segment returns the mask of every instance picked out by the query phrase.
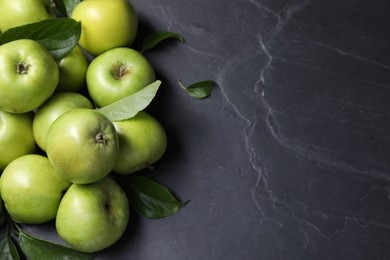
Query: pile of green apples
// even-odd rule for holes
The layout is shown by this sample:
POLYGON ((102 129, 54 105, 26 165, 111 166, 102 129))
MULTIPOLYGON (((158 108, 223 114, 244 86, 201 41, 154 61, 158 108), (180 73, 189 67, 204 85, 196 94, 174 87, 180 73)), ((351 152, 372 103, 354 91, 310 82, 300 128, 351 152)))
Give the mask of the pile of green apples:
MULTIPOLYGON (((99 108, 108 106, 137 92, 156 81, 154 69, 142 53, 131 48, 138 31, 137 15, 132 5, 126 0, 83 0, 75 7, 71 17, 81 22, 82 30, 78 45, 68 54, 60 60, 55 60, 48 50, 36 41, 28 39, 15 40, 0 46, 0 173, 0 187, 2 219, 7 214, 15 223, 36 224, 54 221, 58 235, 70 246, 82 252, 97 252, 114 244, 123 234, 128 224, 130 212, 128 198, 122 187, 116 180, 115 175, 131 174, 148 167, 160 159, 165 152, 167 144, 166 134, 163 127, 152 115, 142 110, 133 117, 118 121, 114 121, 99 112, 99 108)), ((0 0, 0 30, 4 32, 11 28, 48 19, 57 19, 52 0, 0 0)))

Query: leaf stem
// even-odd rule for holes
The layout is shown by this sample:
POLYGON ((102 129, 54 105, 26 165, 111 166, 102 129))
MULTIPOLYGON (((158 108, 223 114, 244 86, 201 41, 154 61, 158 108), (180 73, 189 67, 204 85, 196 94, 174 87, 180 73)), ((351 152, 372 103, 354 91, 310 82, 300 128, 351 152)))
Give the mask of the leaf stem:
POLYGON ((17 229, 14 229, 14 231, 15 235, 19 236, 19 235, 22 231, 22 230, 18 224, 12 220, 10 221, 14 224, 12 225, 17 229))
POLYGON ((183 84, 180 78, 178 78, 178 84, 182 89, 186 90, 186 88, 183 84))

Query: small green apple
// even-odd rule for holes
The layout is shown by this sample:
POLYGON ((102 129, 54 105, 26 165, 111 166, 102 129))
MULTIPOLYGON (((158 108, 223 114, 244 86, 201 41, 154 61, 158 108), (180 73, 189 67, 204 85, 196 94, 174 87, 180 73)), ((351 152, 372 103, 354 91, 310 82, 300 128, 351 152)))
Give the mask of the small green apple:
POLYGON ((96 56, 112 48, 131 45, 136 37, 138 29, 138 18, 135 10, 128 0, 84 0, 75 7, 72 14, 72 18, 78 21, 81 21, 82 27, 82 31, 79 42, 83 49, 96 56))
POLYGON ((91 97, 99 107, 103 107, 138 91, 155 81, 155 74, 154 69, 148 60, 139 52, 133 49, 124 47, 112 49, 96 57, 90 64, 88 68, 86 78, 88 91, 91 97))
POLYGON ((114 180, 109 177, 105 178, 97 182, 89 184, 73 184, 64 195, 59 207, 56 218, 56 230, 60 237, 72 247, 83 252, 97 252, 110 246, 120 239, 126 229, 128 223, 130 212, 128 199, 123 189, 114 180))
MULTIPOLYGON (((0 192, 0 228, 5 221, 6 217, 6 210, 5 210, 3 201, 1 197, 1 189, 0 192)), ((0 177, 0 181, 1 183, 1 179, 0 177)))
POLYGON ((118 156, 119 150, 118 137, 113 123, 106 117, 95 110, 83 108, 78 108, 64 113, 52 123, 47 134, 46 145, 46 149, 47 155, 54 168, 58 170, 65 178, 73 183, 84 184, 97 181, 108 175, 112 170, 118 156))
POLYGON ((71 92, 61 92, 53 94, 43 105, 41 105, 38 109, 35 114, 33 122, 33 132, 36 142, 40 148, 44 151, 46 151, 46 141, 47 133, 52 123, 60 116, 66 112, 76 108, 86 108, 93 109, 93 105, 88 98, 79 93, 71 92))
POLYGON ((47 222, 55 218, 58 208, 64 192, 68 189, 71 183, 61 178, 61 176, 51 165, 47 157, 35 154, 29 154, 17 158, 8 165, 3 172, 0 181, 1 196, 4 202, 6 210, 15 221, 28 224, 35 224, 47 222))
POLYGON ((39 106, 53 94, 58 83, 59 77, 59 72, 57 64, 51 54, 42 45, 35 41, 28 39, 20 39, 4 44, 0 46, 0 91, 1 95, 0 104, 0 109, 8 112, 19 113, 23 113, 31 111, 39 106))
POLYGON ((88 66, 88 61, 86 57, 80 48, 77 45, 71 52, 64 57, 58 62, 59 72, 59 81, 58 85, 56 89, 57 92, 81 92, 86 84, 86 73, 88 66))
POLYGON ((165 131, 161 124, 152 116, 144 111, 140 111, 135 117, 121 121, 113 122, 119 137, 119 144, 120 150, 118 159, 114 167, 114 171, 121 174, 128 174, 146 168, 159 160, 165 152, 167 145, 167 139, 165 131))
POLYGON ((4 32, 10 28, 36 22, 47 19, 56 17, 55 11, 53 3, 49 0, 1 0, 0 3, 0 30, 4 32))
POLYGON ((29 112, 20 114, 11 113, 0 110, 0 172, 12 161, 17 158, 23 155, 29 154, 34 152, 36 148, 36 143, 34 139, 33 132, 33 112, 29 112))

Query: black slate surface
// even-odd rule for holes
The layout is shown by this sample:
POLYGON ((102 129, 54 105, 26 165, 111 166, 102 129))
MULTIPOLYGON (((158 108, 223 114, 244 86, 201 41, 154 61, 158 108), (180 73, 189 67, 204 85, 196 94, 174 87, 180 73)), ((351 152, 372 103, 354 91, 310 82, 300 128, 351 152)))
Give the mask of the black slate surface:
MULTIPOLYGON (((113 247, 98 254, 98 259, 187 260, 216 259, 390 259, 390 161, 390 73, 390 3, 384 0, 303 1, 281 0, 242 0, 152 1, 131 0, 139 14, 141 23, 141 36, 147 32, 167 30, 179 33, 187 39, 184 44, 174 41, 165 43, 155 50, 145 53, 155 67, 159 77, 164 83, 149 111, 158 118, 167 130, 169 141, 168 151, 152 172, 145 172, 149 177, 171 189, 177 197, 183 200, 191 199, 191 203, 176 215, 165 219, 149 220, 134 215, 124 237, 113 247), (178 77, 186 84, 208 79, 216 81, 217 86, 210 97, 204 100, 190 98, 177 84, 178 77)), ((30 228, 30 231, 55 239, 48 226, 41 229, 30 228)))

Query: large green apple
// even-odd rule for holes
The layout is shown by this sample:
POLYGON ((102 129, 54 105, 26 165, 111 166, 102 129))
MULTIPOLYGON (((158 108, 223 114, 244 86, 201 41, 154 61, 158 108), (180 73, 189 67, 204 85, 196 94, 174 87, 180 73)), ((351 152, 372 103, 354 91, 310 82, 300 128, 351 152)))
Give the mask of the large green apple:
POLYGON ((136 37, 138 29, 138 19, 135 10, 128 0, 84 0, 75 7, 72 14, 72 18, 78 21, 81 21, 82 27, 82 31, 79 42, 82 47, 88 52, 96 56, 112 48, 124 46, 130 46, 134 41, 136 37))
POLYGON ((53 3, 49 0, 1 0, 0 3, 0 30, 4 32, 10 28, 23 25, 25 24, 32 23, 51 18, 55 18, 56 16, 53 3))
POLYGON ((0 102, 0 109, 8 112, 21 113, 32 111, 39 106, 53 94, 58 83, 59 77, 59 72, 57 64, 52 55, 42 45, 35 41, 27 39, 23 39, 10 42, 0 46, 0 91, 1 95, 0 102))
POLYGON ((87 85, 88 91, 91 97, 99 107, 105 106, 136 92, 155 81, 155 74, 154 69, 148 60, 139 52, 133 49, 124 47, 112 49, 95 58, 90 64, 87 71, 87 85))
POLYGON ((64 195, 59 207, 56 218, 56 229, 60 237, 71 246, 79 251, 88 252, 97 252, 110 246, 116 242, 123 234, 126 229, 128 223, 130 212, 128 199, 122 188, 109 176, 99 181, 91 184, 73 184, 64 195))
POLYGON ((86 57, 80 48, 77 45, 71 52, 64 57, 58 62, 59 72, 59 81, 58 85, 56 89, 57 92, 81 92, 86 84, 86 73, 88 66, 88 61, 86 57))
POLYGON ((84 184, 97 181, 108 175, 112 170, 118 156, 119 150, 118 137, 113 123, 106 117, 95 110, 83 108, 79 108, 66 112, 53 122, 47 134, 46 145, 46 150, 48 157, 54 168, 58 170, 65 178, 73 183, 84 184))
POLYGON ((61 92, 53 94, 43 105, 41 105, 38 109, 35 114, 33 122, 33 132, 36 142, 40 148, 44 151, 46 151, 46 141, 47 133, 52 123, 60 116, 66 112, 76 108, 86 108, 93 109, 93 104, 89 100, 89 99, 81 94, 73 92, 61 92))
POLYGON ((51 165, 47 157, 35 154, 29 154, 18 158, 11 162, 5 169, 1 176, 0 183, 1 196, 4 202, 6 210, 15 221, 23 223, 34 224, 47 222, 55 218, 60 202, 64 193, 69 187, 71 183, 61 178, 61 176, 51 165))
POLYGON ((0 110, 0 172, 12 161, 20 156, 34 152, 36 148, 36 145, 33 134, 33 112, 24 113, 20 114, 11 113, 0 110))
POLYGON ((145 168, 151 165, 160 159, 165 152, 167 145, 167 139, 165 131, 161 124, 153 117, 149 114, 141 110, 137 115, 129 119, 123 120, 124 121, 113 122, 118 133, 120 150, 118 159, 114 167, 114 171, 121 174, 128 174, 145 168))

